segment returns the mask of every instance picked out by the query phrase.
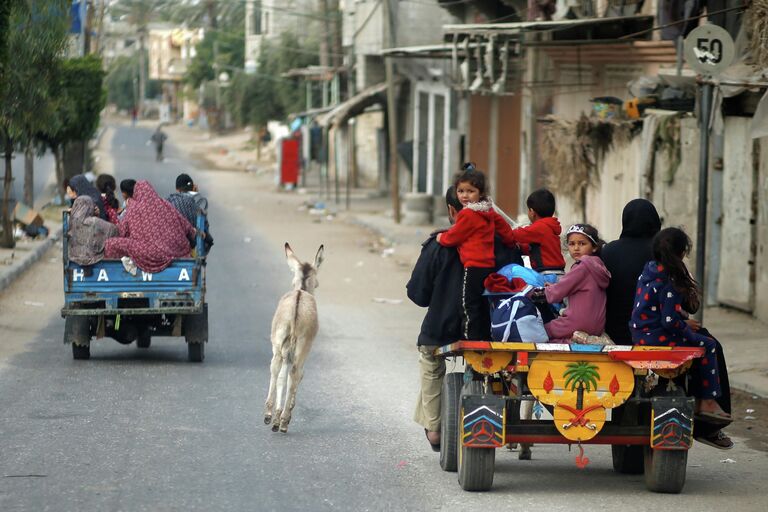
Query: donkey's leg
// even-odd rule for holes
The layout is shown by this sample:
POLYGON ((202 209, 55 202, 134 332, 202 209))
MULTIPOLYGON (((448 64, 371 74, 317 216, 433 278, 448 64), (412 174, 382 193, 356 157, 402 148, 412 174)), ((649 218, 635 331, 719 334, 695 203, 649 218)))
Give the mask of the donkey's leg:
POLYGON ((279 430, 284 433, 287 431, 292 415, 292 411, 295 406, 296 396, 298 387, 303 377, 303 364, 294 364, 288 376, 288 390, 286 399, 286 403, 281 416, 279 430))
POLYGON ((264 414, 264 424, 271 424, 275 401, 275 394, 277 386, 277 380, 279 371, 282 365, 282 357, 279 351, 274 351, 274 352, 270 365, 270 381, 268 395, 265 405, 264 414))
POLYGON ((291 366, 290 359, 283 354, 282 362, 277 379, 277 394, 275 410, 272 423, 272 431, 278 431, 281 417, 284 409, 286 392, 286 385, 291 366))

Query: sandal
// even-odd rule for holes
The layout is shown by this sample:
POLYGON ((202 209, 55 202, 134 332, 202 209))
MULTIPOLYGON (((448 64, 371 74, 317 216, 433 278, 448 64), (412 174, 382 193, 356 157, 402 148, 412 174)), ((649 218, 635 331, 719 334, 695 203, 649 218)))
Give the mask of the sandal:
POLYGON ((733 420, 731 415, 722 411, 700 411, 694 414, 694 418, 701 421, 714 424, 725 425, 730 424, 733 420))
POLYGON ((722 450, 728 450, 734 447, 734 442, 721 430, 720 430, 708 436, 694 437, 695 440, 703 444, 722 450))
POLYGON ((440 442, 434 443, 430 440, 428 433, 429 432, 425 427, 424 431, 428 441, 431 447, 434 452, 440 452, 440 442))

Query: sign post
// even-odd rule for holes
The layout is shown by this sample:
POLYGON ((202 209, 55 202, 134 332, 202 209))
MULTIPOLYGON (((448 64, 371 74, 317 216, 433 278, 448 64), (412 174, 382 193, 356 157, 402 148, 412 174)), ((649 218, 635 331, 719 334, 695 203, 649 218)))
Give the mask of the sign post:
POLYGON ((706 299, 705 286, 705 266, 706 224, 708 197, 709 137, 714 85, 708 80, 722 73, 731 64, 735 52, 733 40, 726 30, 716 25, 705 24, 691 31, 684 41, 684 56, 688 65, 703 76, 700 86, 700 114, 699 118, 700 134, 699 195, 697 218, 696 257, 696 280, 702 289, 702 303, 695 316, 699 322, 703 322, 703 311, 706 299))

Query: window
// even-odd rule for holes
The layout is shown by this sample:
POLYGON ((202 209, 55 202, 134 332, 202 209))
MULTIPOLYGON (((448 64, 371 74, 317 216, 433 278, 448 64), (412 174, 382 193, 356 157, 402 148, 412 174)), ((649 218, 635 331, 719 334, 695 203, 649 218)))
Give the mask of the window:
POLYGON ((262 8, 260 0, 255 0, 253 8, 253 14, 251 20, 251 35, 258 35, 262 33, 262 8))

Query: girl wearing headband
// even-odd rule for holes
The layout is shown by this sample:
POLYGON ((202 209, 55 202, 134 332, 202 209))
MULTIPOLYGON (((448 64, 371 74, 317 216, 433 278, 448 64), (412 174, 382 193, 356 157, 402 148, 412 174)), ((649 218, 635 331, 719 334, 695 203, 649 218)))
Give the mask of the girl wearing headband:
POLYGON ((561 302, 567 297, 569 307, 556 319, 544 325, 551 342, 570 343, 575 331, 582 331, 590 335, 599 336, 603 334, 605 323, 606 289, 610 280, 610 274, 598 255, 604 243, 600 238, 597 229, 588 224, 575 224, 566 231, 566 244, 571 258, 575 261, 571 268, 557 283, 545 286, 544 293, 549 304, 561 302))

